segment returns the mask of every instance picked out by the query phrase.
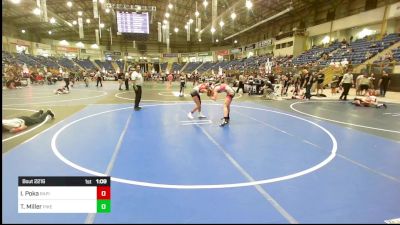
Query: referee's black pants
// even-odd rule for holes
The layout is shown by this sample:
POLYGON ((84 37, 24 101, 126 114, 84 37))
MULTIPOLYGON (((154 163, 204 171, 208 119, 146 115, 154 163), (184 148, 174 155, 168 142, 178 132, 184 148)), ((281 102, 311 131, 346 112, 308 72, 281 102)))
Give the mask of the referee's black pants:
POLYGON ((141 99, 142 91, 142 87, 137 85, 136 87, 138 87, 135 90, 135 103, 134 107, 136 108, 140 106, 139 105, 141 99))
POLYGON ((129 79, 127 78, 125 78, 125 89, 128 90, 129 90, 129 79))

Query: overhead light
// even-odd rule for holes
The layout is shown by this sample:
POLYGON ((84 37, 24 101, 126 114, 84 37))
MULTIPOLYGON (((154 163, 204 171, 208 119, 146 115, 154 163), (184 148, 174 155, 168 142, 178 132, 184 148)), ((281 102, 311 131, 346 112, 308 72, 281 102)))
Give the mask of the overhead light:
POLYGON ((110 13, 110 9, 108 8, 106 8, 105 11, 106 13, 110 13))
POLYGON ((52 31, 48 31, 48 34, 51 35, 52 33, 52 31))
POLYGON ((77 23, 77 21, 75 20, 71 23, 74 25, 78 24, 77 23))
POLYGON ((165 14, 166 19, 167 18, 171 17, 170 16, 170 15, 167 11, 165 14))
POLYGON ((67 2, 67 6, 71 8, 72 7, 72 3, 73 2, 69 1, 67 2))
POLYGON ((214 33, 216 31, 214 27, 211 27, 211 33, 214 33))
POLYGON ((173 7, 173 6, 170 2, 168 5, 169 10, 170 9, 174 8, 173 7))
POLYGON ((86 19, 86 23, 90 24, 89 23, 91 22, 90 19, 86 19))
POLYGON ((53 16, 50 20, 50 23, 54 24, 56 21, 54 17, 53 16))
POLYGON ((69 44, 66 40, 62 40, 58 43, 63 46, 68 46, 69 44))
POLYGON ((27 32, 23 29, 23 30, 20 31, 23 33, 27 32))
POLYGON ((104 23, 100 23, 100 28, 104 28, 105 27, 104 23))
POLYGON ((200 30, 197 28, 195 28, 195 32, 198 32, 200 30))
POLYGON ((82 42, 78 42, 77 44, 76 42, 76 46, 80 48, 84 48, 84 44, 82 42))
POLYGON ((193 19, 190 18, 189 21, 190 25, 191 24, 194 22, 193 19))
POLYGON ((71 23, 67 22, 67 23, 71 28, 73 25, 71 23))
POLYGON ((179 30, 176 26, 174 29, 174 30, 176 34, 179 30))
POLYGON ((168 22, 165 18, 163 21, 163 24, 167 24, 168 22))
POLYGON ((237 40, 234 40, 235 45, 237 42, 237 40))
POLYGON ((188 25, 186 24, 184 28, 187 30, 188 29, 188 25))
POLYGON ((203 3, 204 7, 207 7, 208 3, 207 0, 204 0, 203 3))
POLYGON ((221 28, 224 26, 224 22, 221 20, 219 24, 221 28))
POLYGON ((34 14, 36 15, 40 15, 41 12, 39 8, 35 8, 33 11, 34 14))
POLYGON ((99 0, 99 1, 102 5, 105 1, 103 0, 99 0))
POLYGON ((200 42, 203 40, 199 39, 199 43, 200 42))
POLYGON ((217 38, 216 40, 217 44, 219 41, 217 38))
POLYGON ((100 47, 96 44, 92 44, 91 47, 93 49, 98 49, 100 47))
POLYGON ((78 11, 78 16, 82 16, 83 14, 83 12, 82 11, 78 11))
POLYGON ((11 2, 15 4, 18 4, 22 1, 20 0, 11 0, 11 2))
POLYGON ((137 7, 138 12, 139 11, 141 10, 141 6, 139 4, 137 7))
POLYGON ((231 19, 234 20, 235 20, 236 16, 236 14, 237 13, 233 12, 231 14, 231 19))
POLYGON ((246 8, 251 9, 253 5, 254 4, 250 1, 252 0, 246 0, 246 5, 245 3, 246 8))
POLYGON ((201 14, 197 11, 195 13, 196 18, 197 17, 201 14))

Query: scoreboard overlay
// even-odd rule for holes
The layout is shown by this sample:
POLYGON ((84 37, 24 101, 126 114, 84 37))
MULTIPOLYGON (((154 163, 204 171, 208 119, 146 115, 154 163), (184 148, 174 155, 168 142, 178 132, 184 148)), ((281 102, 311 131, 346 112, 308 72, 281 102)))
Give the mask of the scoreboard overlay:
POLYGON ((18 213, 111 213, 111 196, 110 177, 30 177, 20 176, 18 179, 18 213))

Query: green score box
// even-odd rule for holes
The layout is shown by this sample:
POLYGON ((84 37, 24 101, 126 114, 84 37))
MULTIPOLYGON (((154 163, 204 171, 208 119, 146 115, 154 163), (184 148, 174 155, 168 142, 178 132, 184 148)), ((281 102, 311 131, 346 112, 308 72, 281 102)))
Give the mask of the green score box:
POLYGON ((111 200, 97 200, 97 213, 110 213, 111 211, 111 200))

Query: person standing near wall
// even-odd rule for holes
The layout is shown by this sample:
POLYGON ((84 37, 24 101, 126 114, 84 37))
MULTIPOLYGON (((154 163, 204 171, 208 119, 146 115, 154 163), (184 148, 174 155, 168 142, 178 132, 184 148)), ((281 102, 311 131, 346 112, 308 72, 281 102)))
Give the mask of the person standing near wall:
POLYGON ((380 96, 383 97, 385 97, 386 92, 388 87, 389 87, 391 78, 385 70, 382 71, 382 76, 379 81, 380 92, 380 96))
POLYGON ((101 88, 102 86, 102 77, 101 72, 97 69, 95 76, 96 78, 97 84, 96 82, 96 86, 97 88, 100 82, 101 88))
POLYGON ((140 65, 135 66, 136 70, 132 72, 131 77, 133 84, 133 88, 135 92, 135 99, 134 110, 137 111, 141 109, 141 107, 139 107, 139 104, 141 100, 142 90, 143 81, 143 77, 140 71, 140 65))
POLYGON ((239 93, 239 90, 242 89, 243 95, 245 91, 244 88, 244 81, 245 79, 243 74, 240 74, 239 77, 239 82, 238 87, 236 91, 236 93, 239 93))
POLYGON ((65 86, 64 87, 68 89, 69 92, 69 85, 70 81, 69 74, 67 71, 64 71, 62 74, 63 78, 65 82, 65 86))
POLYGON ((343 86, 343 91, 339 99, 342 100, 346 101, 347 100, 347 96, 351 87, 353 84, 354 83, 353 76, 351 69, 348 69, 346 73, 344 74, 339 86, 343 86))

